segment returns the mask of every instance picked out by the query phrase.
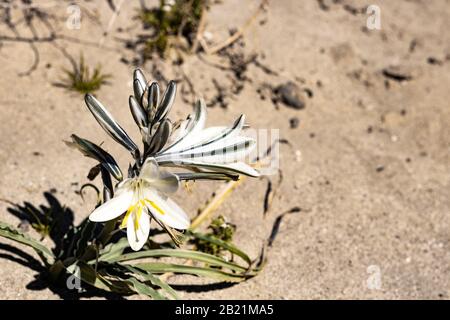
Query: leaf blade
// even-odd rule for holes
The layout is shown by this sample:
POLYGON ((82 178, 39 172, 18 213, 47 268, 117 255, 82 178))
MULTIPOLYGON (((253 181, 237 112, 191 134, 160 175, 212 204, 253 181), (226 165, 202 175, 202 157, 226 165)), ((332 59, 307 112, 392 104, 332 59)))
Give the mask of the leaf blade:
POLYGON ((199 267, 184 265, 170 263, 149 262, 133 265, 137 268, 154 273, 163 273, 170 272, 182 274, 189 274, 199 276, 203 276, 217 280, 225 282, 240 282, 252 276, 253 275, 241 274, 235 274, 229 273, 212 268, 203 267, 199 267))
POLYGON ((74 134, 71 135, 72 141, 73 142, 67 141, 64 142, 70 147, 79 150, 83 154, 88 157, 92 158, 100 162, 100 163, 113 177, 119 181, 123 180, 123 175, 117 163, 113 157, 109 153, 99 146, 90 141, 86 139, 81 138, 74 134))
POLYGON ((215 266, 227 268, 234 271, 239 272, 243 272, 247 271, 247 268, 238 265, 234 263, 229 262, 219 257, 209 254, 202 252, 190 250, 172 249, 152 249, 154 250, 149 250, 125 254, 118 256, 114 259, 108 260, 108 262, 121 262, 140 259, 144 258, 155 257, 168 257, 179 258, 189 260, 193 260, 206 263, 215 266))
POLYGON ((50 264, 54 262, 55 257, 51 250, 40 243, 36 240, 24 234, 12 226, 2 222, 0 222, 0 236, 4 237, 17 242, 28 246, 32 248, 44 256, 45 260, 44 262, 50 264))

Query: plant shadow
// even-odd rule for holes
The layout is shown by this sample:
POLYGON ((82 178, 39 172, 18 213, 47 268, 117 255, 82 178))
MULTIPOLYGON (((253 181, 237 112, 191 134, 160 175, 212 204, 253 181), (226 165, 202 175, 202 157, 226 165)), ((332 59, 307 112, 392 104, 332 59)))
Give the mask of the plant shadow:
POLYGON ((55 245, 53 251, 56 257, 61 253, 64 235, 74 226, 74 214, 71 209, 62 205, 59 200, 55 197, 51 191, 42 193, 48 204, 36 206, 26 201, 22 205, 14 204, 6 210, 21 221, 19 226, 23 231, 27 231, 31 225, 41 236, 41 241, 47 236, 49 236, 55 245))
MULTIPOLYGON (((36 206, 26 201, 21 205, 9 202, 10 206, 6 210, 20 220, 19 228, 26 232, 30 226, 36 230, 41 236, 41 241, 48 235, 54 244, 53 253, 58 257, 63 249, 63 245, 64 235, 68 233, 74 226, 74 211, 63 205, 54 195, 52 191, 42 193, 47 203, 36 206)), ((91 287, 87 290, 80 291, 68 289, 66 283, 67 279, 67 275, 63 276, 58 282, 54 283, 49 279, 48 269, 38 260, 31 255, 16 247, 8 244, 0 243, 0 259, 5 259, 17 263, 30 269, 36 272, 35 279, 26 285, 27 290, 40 291, 46 289, 50 290, 64 300, 78 300, 82 298, 87 298, 96 297, 114 300, 124 300, 125 298, 121 295, 104 291, 91 287)))
POLYGON ((202 292, 207 292, 211 291, 224 289, 232 287, 238 284, 239 283, 233 282, 221 282, 217 283, 206 284, 178 285, 171 285, 171 287, 177 291, 181 291, 197 293, 202 292))

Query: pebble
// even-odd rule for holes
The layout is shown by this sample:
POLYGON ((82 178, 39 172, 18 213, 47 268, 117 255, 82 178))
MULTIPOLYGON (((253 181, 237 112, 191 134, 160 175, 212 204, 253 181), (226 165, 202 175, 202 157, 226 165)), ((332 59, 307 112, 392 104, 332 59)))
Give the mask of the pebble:
POLYGON ((293 82, 290 81, 281 85, 276 88, 276 93, 281 101, 283 103, 287 106, 295 109, 300 110, 305 108, 305 100, 302 93, 300 88, 293 82))
POLYGON ((290 128, 293 129, 297 128, 299 125, 300 121, 297 117, 293 117, 289 120, 290 126, 290 128))
POLYGON ((411 68, 407 66, 401 66, 397 65, 395 66, 389 66, 383 69, 382 72, 384 76, 392 80, 401 82, 404 81, 408 81, 413 79, 414 77, 414 70, 411 68))

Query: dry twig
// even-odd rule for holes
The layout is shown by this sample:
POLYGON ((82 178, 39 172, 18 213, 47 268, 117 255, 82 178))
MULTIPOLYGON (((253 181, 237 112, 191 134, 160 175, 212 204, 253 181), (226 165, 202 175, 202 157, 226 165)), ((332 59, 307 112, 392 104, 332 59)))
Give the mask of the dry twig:
POLYGON ((201 43, 207 54, 214 54, 229 46, 242 37, 245 31, 251 26, 258 16, 261 13, 266 10, 266 6, 268 5, 268 0, 262 0, 262 1, 255 13, 247 20, 243 26, 242 26, 226 40, 216 45, 209 49, 207 45, 204 41, 201 43))

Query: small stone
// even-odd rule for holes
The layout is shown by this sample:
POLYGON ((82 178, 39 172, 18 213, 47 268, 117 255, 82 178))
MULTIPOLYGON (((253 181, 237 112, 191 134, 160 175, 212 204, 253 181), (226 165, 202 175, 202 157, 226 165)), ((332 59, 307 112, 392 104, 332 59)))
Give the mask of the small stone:
POLYGON ((287 106, 299 110, 305 108, 305 100, 301 92, 301 89, 293 82, 290 81, 285 84, 280 85, 275 89, 275 93, 279 96, 279 99, 287 106))
POLYGON ((291 118, 289 121, 291 130, 292 129, 294 129, 298 127, 300 122, 300 120, 296 117, 291 118))
POLYGON ((442 61, 434 57, 428 57, 427 59, 427 63, 431 65, 442 65, 442 61))
POLYGON ((382 73, 385 77, 398 82, 409 81, 413 79, 414 77, 413 70, 409 67, 405 66, 401 66, 395 65, 397 66, 391 66, 387 67, 382 70, 382 73))

